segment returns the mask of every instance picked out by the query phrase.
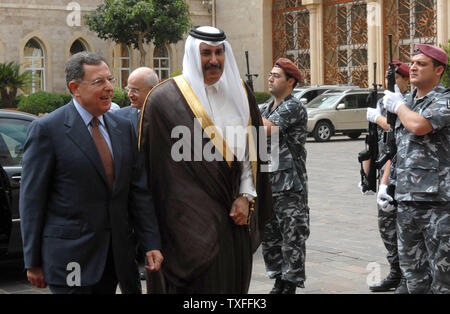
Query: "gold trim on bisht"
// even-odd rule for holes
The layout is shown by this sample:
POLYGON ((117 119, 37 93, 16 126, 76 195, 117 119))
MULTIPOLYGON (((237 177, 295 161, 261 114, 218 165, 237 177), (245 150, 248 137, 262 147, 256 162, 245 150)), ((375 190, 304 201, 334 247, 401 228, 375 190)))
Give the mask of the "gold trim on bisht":
POLYGON ((203 106, 196 95, 183 75, 181 75, 173 78, 182 93, 188 104, 195 116, 202 123, 202 128, 211 140, 214 145, 219 152, 225 159, 230 167, 234 158, 234 155, 221 135, 214 125, 211 119, 205 110, 203 106))
POLYGON ((148 93, 146 97, 142 108, 141 111, 139 119, 138 138, 138 151, 141 151, 141 145, 142 127, 142 123, 144 114, 144 110, 145 110, 148 98, 153 90, 158 86, 167 81, 171 79, 172 78, 170 78, 163 81, 162 81, 153 87, 151 89, 148 93))
MULTIPOLYGON (((256 189, 257 177, 257 152, 256 145, 252 130, 253 130, 257 132, 259 131, 253 129, 251 116, 249 111, 249 121, 247 129, 248 144, 249 150, 249 159, 251 163, 252 168, 253 182, 256 189)), ((245 84, 243 80, 241 80, 248 99, 249 98, 245 84)))

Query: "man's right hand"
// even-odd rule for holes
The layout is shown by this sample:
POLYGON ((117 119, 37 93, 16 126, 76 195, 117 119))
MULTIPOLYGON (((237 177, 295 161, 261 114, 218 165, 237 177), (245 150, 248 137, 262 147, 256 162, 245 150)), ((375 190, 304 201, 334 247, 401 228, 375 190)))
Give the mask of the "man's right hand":
POLYGON ((29 282, 34 286, 38 288, 46 288, 47 284, 44 279, 44 276, 43 271, 41 267, 34 267, 36 268, 27 269, 27 277, 29 282))
POLYGON ((393 199, 387 192, 387 185, 383 184, 379 184, 379 190, 377 196, 377 202, 381 209, 386 212, 389 212, 395 209, 394 205, 389 203, 393 201, 393 199))
POLYGON ((374 195, 375 193, 371 190, 363 191, 363 189, 362 182, 360 181, 358 186, 359 186, 360 191, 362 195, 374 195))

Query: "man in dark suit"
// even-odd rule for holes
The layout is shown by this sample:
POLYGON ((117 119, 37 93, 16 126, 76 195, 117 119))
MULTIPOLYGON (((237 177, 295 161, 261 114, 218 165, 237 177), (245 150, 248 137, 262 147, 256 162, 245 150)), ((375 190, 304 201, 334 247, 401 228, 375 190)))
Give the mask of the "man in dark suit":
POLYGON ((132 235, 133 229, 146 253, 149 271, 159 270, 163 258, 160 249, 160 237, 152 198, 147 186, 147 180, 137 153, 137 145, 135 132, 130 122, 108 112, 113 94, 114 79, 105 60, 97 54, 82 52, 71 57, 66 64, 66 82, 73 96, 72 102, 33 122, 30 126, 24 150, 20 208, 25 267, 29 281, 35 286, 42 288, 48 284, 52 293, 83 293, 94 294, 115 293, 118 282, 122 293, 140 293, 141 289, 135 257, 135 246, 132 235))
POLYGON ((139 116, 140 112, 150 90, 160 82, 156 73, 153 69, 146 67, 140 67, 133 71, 128 78, 126 90, 130 99, 131 103, 130 105, 115 111, 115 113, 125 118, 130 120, 137 131, 139 126, 138 125, 139 116))

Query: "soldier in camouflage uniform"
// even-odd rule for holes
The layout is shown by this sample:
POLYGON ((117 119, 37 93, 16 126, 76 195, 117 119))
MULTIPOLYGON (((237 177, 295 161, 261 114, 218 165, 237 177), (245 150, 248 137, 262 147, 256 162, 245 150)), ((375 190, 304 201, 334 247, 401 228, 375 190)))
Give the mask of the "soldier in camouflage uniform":
POLYGON ((396 187, 395 197, 398 202, 397 226, 398 230, 398 246, 400 266, 407 281, 407 286, 410 293, 450 293, 450 148, 450 89, 445 89, 440 80, 448 62, 446 53, 438 47, 417 43, 412 59, 410 80, 416 88, 412 94, 405 99, 398 93, 385 92, 384 103, 387 110, 397 114, 396 133, 397 154, 393 169, 396 187))
MULTIPOLYGON (((407 293, 406 282, 402 277, 401 270, 399 264, 396 226, 397 218, 397 208, 392 202, 392 198, 387 193, 388 180, 390 171, 391 161, 389 160, 380 170, 380 178, 379 191, 377 196, 378 218, 378 225, 381 238, 388 253, 387 257, 390 267, 390 271, 387 277, 379 283, 368 288, 374 292, 380 292, 389 291, 396 288, 395 293, 402 294, 407 293)), ((387 112, 383 105, 382 98, 377 103, 377 108, 367 108, 367 120, 377 124, 379 149, 380 155, 384 150, 384 144, 383 135, 384 131, 389 131, 390 127, 386 118, 387 112)), ((395 68, 395 81, 403 96, 407 96, 408 92, 409 72, 409 67, 404 63, 394 59, 392 62, 395 68)), ((386 86, 387 84, 387 74, 386 76, 386 86)))
MULTIPOLYGON (((276 279, 274 287, 271 292, 277 294, 294 294, 297 287, 304 288, 305 274, 305 243, 309 235, 309 215, 306 164, 306 152, 305 145, 307 134, 307 113, 305 107, 291 94, 295 85, 301 80, 301 75, 297 67, 289 59, 281 58, 275 64, 269 77, 269 91, 274 95, 274 99, 260 106, 264 124, 267 128, 267 135, 278 135, 279 145, 278 165, 272 164, 270 176, 271 180, 275 215, 266 225, 262 245, 263 255, 268 276, 276 279)), ((271 147, 271 136, 268 136, 268 152, 271 147)))

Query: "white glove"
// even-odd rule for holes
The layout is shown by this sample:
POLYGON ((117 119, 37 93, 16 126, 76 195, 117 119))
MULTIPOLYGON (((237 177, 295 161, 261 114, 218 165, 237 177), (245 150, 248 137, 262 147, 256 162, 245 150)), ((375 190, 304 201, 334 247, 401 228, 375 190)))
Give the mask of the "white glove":
POLYGON ((397 113, 397 111, 400 106, 401 105, 405 103, 403 96, 400 91, 397 85, 395 85, 395 93, 391 92, 392 91, 386 90, 384 92, 385 96, 383 97, 383 101, 385 109, 390 112, 393 113, 397 113))
POLYGON ((367 108, 367 112, 366 116, 368 121, 374 123, 376 123, 377 118, 382 115, 381 114, 379 111, 378 106, 376 107, 378 108, 373 108, 369 107, 367 108))
POLYGON ((379 190, 377 196, 377 203, 383 211, 388 212, 395 210, 395 206, 389 203, 393 201, 393 199, 391 196, 387 194, 387 185, 383 184, 379 184, 379 190))
POLYGON ((360 182, 359 181, 359 186, 358 184, 361 194, 366 195, 374 195, 375 193, 371 190, 363 191, 362 183, 360 182))

